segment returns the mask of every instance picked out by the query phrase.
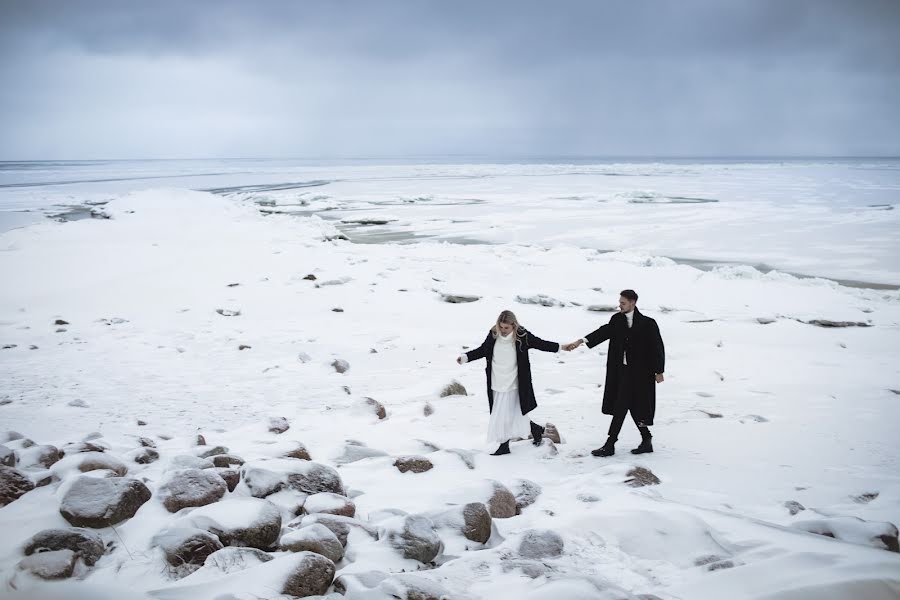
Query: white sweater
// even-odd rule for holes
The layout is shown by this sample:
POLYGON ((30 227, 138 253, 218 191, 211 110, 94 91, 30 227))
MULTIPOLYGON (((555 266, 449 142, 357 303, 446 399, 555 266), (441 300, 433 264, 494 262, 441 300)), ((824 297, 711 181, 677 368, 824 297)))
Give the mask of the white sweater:
POLYGON ((516 345, 516 336, 514 332, 506 336, 498 335, 495 343, 492 361, 492 369, 491 386, 493 391, 500 392, 507 392, 518 388, 516 345))

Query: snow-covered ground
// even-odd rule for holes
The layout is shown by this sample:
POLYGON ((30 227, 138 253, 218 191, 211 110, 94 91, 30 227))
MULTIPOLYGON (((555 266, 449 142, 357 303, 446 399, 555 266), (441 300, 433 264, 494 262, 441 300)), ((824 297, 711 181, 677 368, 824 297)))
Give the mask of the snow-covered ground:
MULTIPOLYGON (((404 203, 408 179, 376 183, 362 211, 351 210, 367 189, 364 180, 285 190, 216 189, 216 193, 169 188, 127 193, 66 191, 80 199, 112 200, 101 208, 111 218, 42 223, 0 234, 0 403, 0 442, 17 453, 17 468, 39 486, 0 509, 0 589, 14 599, 50 586, 63 596, 180 598, 277 598, 305 555, 274 550, 275 559, 210 560, 194 573, 168 567, 158 534, 264 517, 266 509, 246 498, 309 463, 280 457, 302 442, 315 462, 335 468, 359 518, 337 568, 352 598, 414 597, 407 589, 432 583, 451 598, 675 598, 884 599, 900 597, 900 554, 892 551, 900 518, 900 340, 900 291, 860 288, 729 264, 704 271, 630 246, 639 231, 648 244, 705 243, 700 259, 732 261, 742 253, 717 253, 734 232, 760 256, 788 251, 777 242, 860 225, 865 236, 833 237, 834 265, 821 246, 780 256, 787 264, 821 266, 832 277, 897 283, 895 211, 798 204, 768 212, 726 203, 634 203, 642 194, 585 200, 576 175, 558 176, 562 204, 540 208, 549 180, 537 176, 526 200, 502 192, 502 176, 491 175, 494 201, 460 204, 487 178, 434 178, 434 198, 404 203), (627 423, 615 458, 594 458, 589 451, 603 443, 609 418, 600 413, 606 348, 531 356, 539 406, 534 420, 556 424, 562 443, 514 442, 511 456, 493 457, 484 439, 488 417, 481 364, 456 365, 459 350, 479 343, 500 310, 510 307, 527 327, 545 339, 570 342, 609 320, 611 307, 626 286, 639 291, 641 309, 659 322, 668 352, 666 382, 659 387, 653 454, 633 457, 638 435, 627 423), (43 529, 68 527, 62 514, 80 477, 103 477, 122 465, 153 494, 130 519, 96 530, 110 547, 93 567, 77 561, 74 583, 44 584, 21 565, 27 540, 43 529), (243 482, 212 505, 170 513, 164 506, 167 487, 197 455, 216 445, 245 460, 243 482), (437 515, 467 503, 488 501, 496 481, 523 498, 521 479, 541 493, 516 516, 494 519, 487 543, 472 542, 437 515), (325 216, 391 221, 376 231, 477 238, 501 244, 456 244, 432 239, 406 244, 357 244, 341 240, 333 218, 275 214, 281 205, 333 202, 325 216), (399 511, 428 518, 409 520, 413 537, 427 539, 434 523, 443 548, 430 562, 406 558, 395 542, 399 511), (423 473, 399 472, 393 461, 405 455, 424 456, 434 467, 423 473), (46 451, 4 431, 67 450, 65 459, 44 469, 46 451), (635 488, 625 483, 635 466, 651 470, 661 483, 635 488), (76 443, 87 438, 106 454, 87 467, 76 443), (782 219, 805 212, 821 219, 790 232, 782 219), (159 459, 142 465, 140 437, 155 444, 159 459), (598 228, 588 204, 603 207, 614 226, 598 228), (389 573, 364 587, 348 575, 368 571, 389 573), (469 395, 439 396, 453 379, 463 383, 469 395), (282 433, 269 432, 269 419, 284 417, 291 427, 282 433), (477 295, 473 303, 448 303, 444 295, 477 295), (379 419, 366 397, 383 404, 388 418, 379 419), (855 324, 848 327, 820 327, 817 319, 855 324), (853 275, 854 256, 872 258, 853 275), (350 369, 337 373, 335 360, 347 361, 350 369), (540 294, 549 306, 528 303, 540 294), (401 571, 417 571, 415 585, 401 571)), ((306 494, 286 489, 268 496, 286 528, 306 494)), ((665 189, 665 198, 716 196, 716 176, 687 189, 665 189)))

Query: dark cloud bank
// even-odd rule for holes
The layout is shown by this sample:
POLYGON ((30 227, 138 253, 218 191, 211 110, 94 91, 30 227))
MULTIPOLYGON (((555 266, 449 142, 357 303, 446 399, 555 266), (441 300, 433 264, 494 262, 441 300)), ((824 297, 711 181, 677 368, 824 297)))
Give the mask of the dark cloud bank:
POLYGON ((0 159, 78 158, 477 155, 486 156, 599 156, 900 155, 900 1, 756 0, 717 1, 451 2, 426 1, 323 2, 60 2, 4 0, 0 4, 0 159))

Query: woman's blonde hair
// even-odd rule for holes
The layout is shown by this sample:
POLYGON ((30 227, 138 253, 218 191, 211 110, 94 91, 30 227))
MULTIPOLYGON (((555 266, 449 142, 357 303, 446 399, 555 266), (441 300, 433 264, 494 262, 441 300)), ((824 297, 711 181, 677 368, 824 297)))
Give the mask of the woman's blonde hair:
POLYGON ((508 324, 513 326, 513 330, 516 335, 517 342, 521 344, 522 341, 525 335, 525 329, 518 321, 516 316, 511 310, 503 310, 499 315, 495 324, 492 328, 491 331, 495 339, 499 336, 500 324, 508 324))

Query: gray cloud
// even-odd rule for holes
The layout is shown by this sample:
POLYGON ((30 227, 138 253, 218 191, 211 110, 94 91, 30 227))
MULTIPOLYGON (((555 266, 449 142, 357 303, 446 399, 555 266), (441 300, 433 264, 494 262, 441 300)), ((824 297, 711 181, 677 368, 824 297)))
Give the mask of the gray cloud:
POLYGON ((435 154, 522 155, 849 155, 900 154, 900 121, 895 115, 900 99, 900 3, 894 0, 847 2, 792 0, 598 2, 431 2, 399 1, 387 2, 4 2, 0 6, 0 159, 41 158, 223 156, 335 156, 435 154))

